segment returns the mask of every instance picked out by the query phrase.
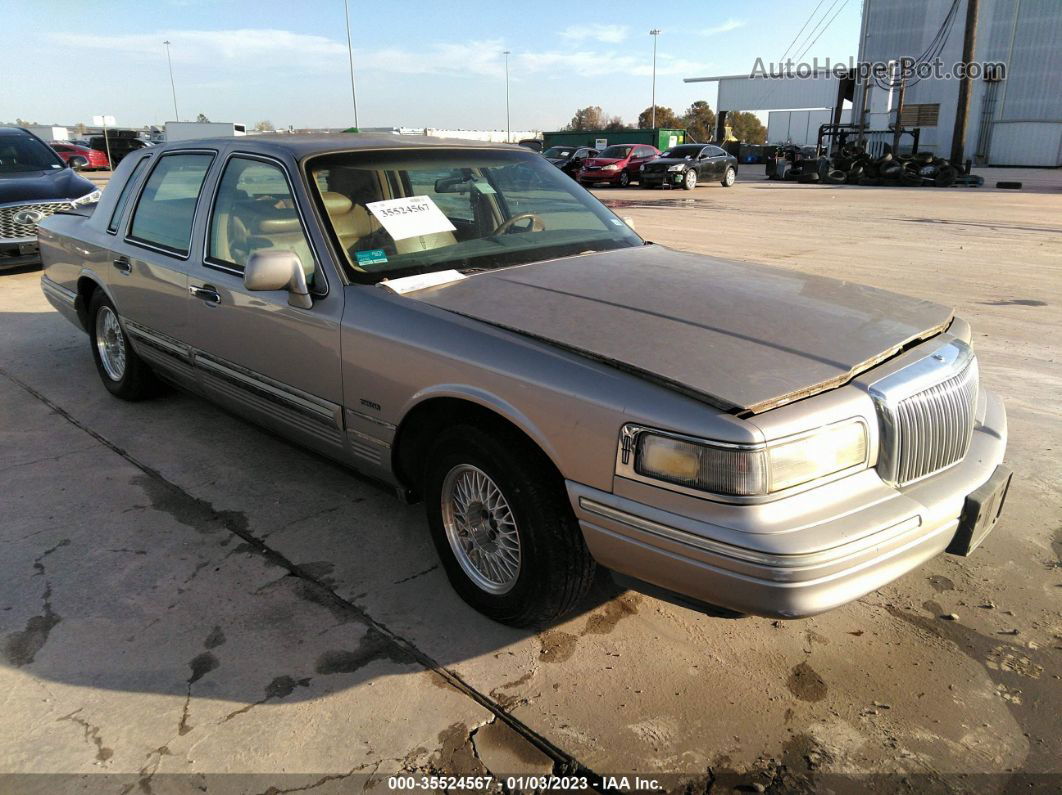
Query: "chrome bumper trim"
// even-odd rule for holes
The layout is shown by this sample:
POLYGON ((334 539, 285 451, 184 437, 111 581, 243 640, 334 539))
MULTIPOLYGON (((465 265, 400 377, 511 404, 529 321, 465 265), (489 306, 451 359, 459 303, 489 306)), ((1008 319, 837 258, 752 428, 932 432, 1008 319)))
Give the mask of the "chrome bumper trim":
POLYGON ((46 276, 41 276, 41 287, 43 292, 48 296, 67 304, 72 307, 75 305, 76 297, 76 293, 56 283, 46 276))
POLYGON ((683 544, 717 555, 772 568, 802 568, 837 562, 899 537, 922 526, 920 515, 912 516, 861 539, 828 549, 809 553, 782 555, 763 553, 710 539, 611 507, 585 497, 579 496, 579 506, 585 511, 667 540, 683 544))

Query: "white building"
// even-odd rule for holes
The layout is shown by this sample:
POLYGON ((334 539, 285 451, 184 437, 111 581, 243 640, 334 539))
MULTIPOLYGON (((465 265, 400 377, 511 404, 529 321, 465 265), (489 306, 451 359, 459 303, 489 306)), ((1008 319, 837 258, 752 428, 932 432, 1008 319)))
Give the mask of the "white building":
MULTIPOLYGON (((971 63, 1004 63, 1005 71, 994 70, 970 79, 965 125, 958 112, 962 80, 942 78, 911 79, 906 86, 901 120, 904 126, 920 128, 919 148, 950 158, 954 142, 961 142, 962 160, 970 159, 979 165, 1062 166, 1062 0, 978 0, 971 63)), ((883 63, 934 52, 947 73, 962 59, 969 0, 864 0, 857 60, 861 63, 883 63)), ((863 118, 869 129, 885 130, 896 121, 898 91, 871 81, 865 117, 862 113, 864 83, 822 72, 808 79, 766 79, 740 75, 689 79, 685 82, 718 81, 717 111, 820 110, 838 111, 851 105, 853 121, 863 118)))

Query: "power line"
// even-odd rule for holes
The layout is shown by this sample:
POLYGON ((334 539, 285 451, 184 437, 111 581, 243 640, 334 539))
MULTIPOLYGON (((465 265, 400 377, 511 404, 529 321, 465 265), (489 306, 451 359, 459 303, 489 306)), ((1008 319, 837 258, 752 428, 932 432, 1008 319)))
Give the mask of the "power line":
POLYGON ((837 0, 824 15, 823 19, 835 6, 838 10, 833 14, 811 42, 801 51, 800 55, 795 58, 798 62, 808 53, 826 31, 847 5, 850 0, 837 0))
POLYGON ((786 48, 779 60, 779 63, 784 62, 786 55, 788 55, 793 45, 802 34, 825 1, 826 0, 820 0, 814 9, 805 21, 803 25, 786 48))

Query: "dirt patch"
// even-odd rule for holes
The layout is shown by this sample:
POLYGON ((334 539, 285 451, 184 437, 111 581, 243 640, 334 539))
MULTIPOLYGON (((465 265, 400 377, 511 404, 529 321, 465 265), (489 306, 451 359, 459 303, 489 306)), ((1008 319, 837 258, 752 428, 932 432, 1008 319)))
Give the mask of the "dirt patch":
POLYGON ((828 692, 828 686, 819 674, 805 661, 799 664, 793 668, 787 681, 787 686, 791 693, 801 700, 809 702, 817 702, 823 700, 828 692))
POLYGON ((576 636, 557 630, 550 630, 541 634, 539 638, 540 644, 539 660, 549 663, 556 663, 568 660, 574 653, 577 643, 576 636))

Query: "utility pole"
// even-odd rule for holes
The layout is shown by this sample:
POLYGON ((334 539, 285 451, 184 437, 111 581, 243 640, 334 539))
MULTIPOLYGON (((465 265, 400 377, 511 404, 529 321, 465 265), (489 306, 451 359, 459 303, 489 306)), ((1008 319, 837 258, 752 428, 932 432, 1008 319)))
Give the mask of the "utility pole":
POLYGON ((906 58, 900 58, 897 62, 897 73, 899 76, 899 85, 897 95, 896 115, 894 127, 893 142, 892 152, 894 157, 898 156, 901 137, 902 125, 902 117, 907 80, 905 68, 906 58))
POLYGON ((349 65, 351 86, 354 118, 354 130, 358 132, 359 128, 355 81, 351 39, 348 0, 343 0, 344 6, 349 65))
POLYGON ((506 108, 506 130, 507 132, 506 143, 511 143, 510 107, 509 90, 509 59, 510 51, 506 49, 503 53, 505 57, 505 86, 506 108))
MULTIPOLYGON (((961 166, 964 154, 971 85, 971 79, 967 71, 960 82, 957 103, 955 123, 950 158, 953 165, 961 166)), ((962 60, 965 65, 973 61, 975 46, 976 28, 979 6, 979 0, 966 0, 966 18, 963 43, 962 60)))
POLYGON ((657 40, 660 33, 660 29, 651 29, 649 33, 653 38, 652 82, 651 123, 651 128, 656 129, 656 121, 655 116, 656 112, 655 93, 656 69, 657 40))
POLYGON ((167 40, 162 43, 165 45, 171 86, 171 91, 173 100, 175 121, 180 121, 178 112, 175 88, 170 51, 170 41, 167 40))

